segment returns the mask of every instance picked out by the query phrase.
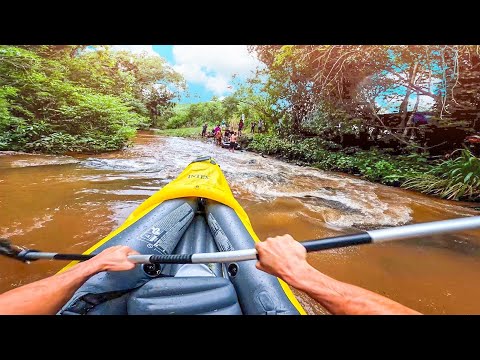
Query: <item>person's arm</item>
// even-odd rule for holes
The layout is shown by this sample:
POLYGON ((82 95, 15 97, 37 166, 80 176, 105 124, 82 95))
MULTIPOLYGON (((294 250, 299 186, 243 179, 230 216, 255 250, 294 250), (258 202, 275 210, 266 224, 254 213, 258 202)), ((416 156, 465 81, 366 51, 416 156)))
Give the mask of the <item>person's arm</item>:
POLYGON ((55 315, 61 308, 73 295, 78 288, 87 280, 96 273, 103 271, 123 271, 133 269, 135 264, 127 260, 128 255, 139 254, 131 248, 124 246, 115 246, 106 249, 93 258, 78 264, 63 273, 55 275, 9 291, 0 295, 0 315, 55 315))
POLYGON ((381 314, 385 315, 390 314, 420 314, 420 313, 385 297, 362 288, 333 279, 313 268, 306 260, 306 249, 289 235, 285 235, 274 238, 269 238, 264 242, 260 242, 256 244, 259 260, 256 264, 257 268, 280 278, 294 287, 306 293, 318 302, 332 314, 381 314))

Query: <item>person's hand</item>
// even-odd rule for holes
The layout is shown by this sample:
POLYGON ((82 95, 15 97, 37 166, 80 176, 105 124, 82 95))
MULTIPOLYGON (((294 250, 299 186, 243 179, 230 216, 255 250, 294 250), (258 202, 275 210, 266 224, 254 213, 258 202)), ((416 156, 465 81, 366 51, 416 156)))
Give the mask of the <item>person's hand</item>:
POLYGON ((124 271, 133 269, 135 267, 135 263, 130 262, 126 256, 131 255, 139 254, 138 252, 126 246, 114 246, 106 249, 101 252, 97 255, 91 259, 85 262, 86 263, 88 262, 93 265, 100 271, 124 271))
POLYGON ((255 246, 258 253, 258 257, 259 261, 256 263, 256 267, 261 270, 276 276, 282 279, 293 286, 303 277, 304 277, 310 266, 306 260, 306 248, 287 234, 282 236, 278 236, 274 238, 268 238, 263 242, 258 242, 255 246))

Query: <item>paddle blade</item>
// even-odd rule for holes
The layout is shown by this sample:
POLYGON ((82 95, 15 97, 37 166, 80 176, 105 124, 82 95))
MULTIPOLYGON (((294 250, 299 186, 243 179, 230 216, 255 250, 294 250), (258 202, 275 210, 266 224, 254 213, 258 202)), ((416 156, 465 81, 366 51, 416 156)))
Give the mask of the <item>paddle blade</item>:
POLYGON ((9 240, 4 238, 0 238, 0 254, 3 255, 17 259, 19 259, 18 255, 25 249, 16 245, 13 245, 9 240))

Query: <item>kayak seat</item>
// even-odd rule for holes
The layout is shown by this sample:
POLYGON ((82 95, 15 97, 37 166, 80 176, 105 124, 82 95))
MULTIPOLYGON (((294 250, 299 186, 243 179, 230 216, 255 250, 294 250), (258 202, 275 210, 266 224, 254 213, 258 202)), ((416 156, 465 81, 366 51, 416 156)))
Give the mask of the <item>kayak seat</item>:
POLYGON ((133 291, 130 295, 127 304, 127 312, 131 315, 220 315, 242 315, 241 310, 233 284, 227 279, 220 277, 166 277, 153 279, 141 287, 133 291))

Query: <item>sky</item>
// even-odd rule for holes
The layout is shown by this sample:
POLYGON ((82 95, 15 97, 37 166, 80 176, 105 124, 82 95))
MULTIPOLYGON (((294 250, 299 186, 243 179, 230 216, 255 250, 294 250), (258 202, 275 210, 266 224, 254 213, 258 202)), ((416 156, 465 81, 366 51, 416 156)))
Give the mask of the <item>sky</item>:
POLYGON ((243 82, 261 63, 256 57, 248 52, 246 45, 115 45, 112 49, 121 50, 126 50, 136 53, 145 52, 150 55, 163 57, 176 71, 182 74, 187 82, 188 94, 184 94, 179 100, 180 103, 192 103, 211 100, 214 95, 221 99, 236 91, 232 76, 236 75, 236 82, 243 82))

